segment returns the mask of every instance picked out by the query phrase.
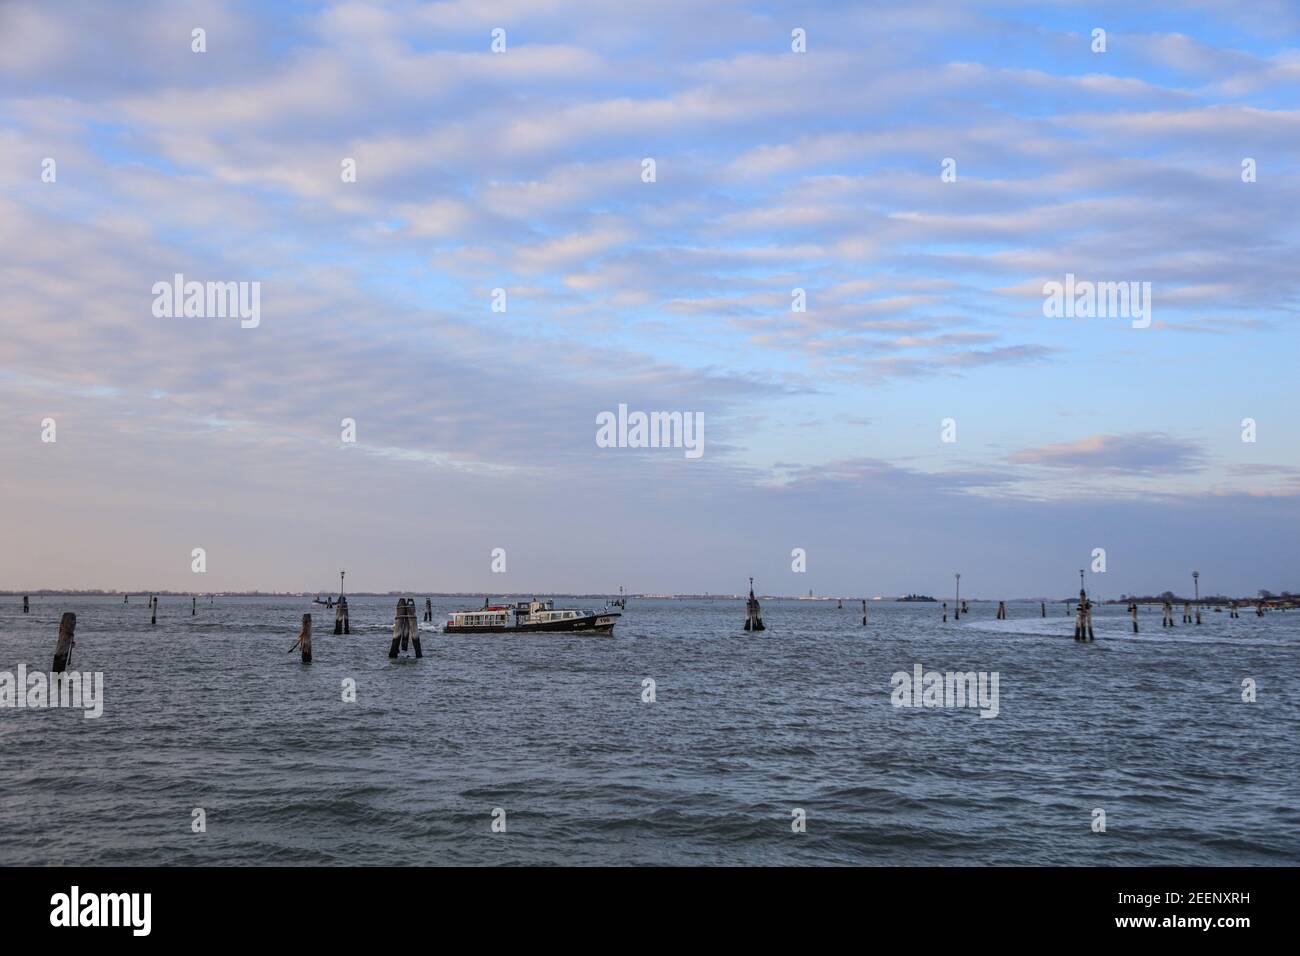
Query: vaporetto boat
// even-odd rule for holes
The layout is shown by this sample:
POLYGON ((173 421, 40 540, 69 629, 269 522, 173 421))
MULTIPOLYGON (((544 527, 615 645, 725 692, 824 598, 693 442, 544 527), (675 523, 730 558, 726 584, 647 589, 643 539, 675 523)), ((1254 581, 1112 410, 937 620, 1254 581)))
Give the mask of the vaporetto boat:
POLYGON ((444 628, 444 633, 570 632, 577 633, 611 634, 620 614, 607 608, 599 611, 576 609, 555 609, 553 601, 533 601, 510 604, 488 604, 477 610, 451 612, 444 628))

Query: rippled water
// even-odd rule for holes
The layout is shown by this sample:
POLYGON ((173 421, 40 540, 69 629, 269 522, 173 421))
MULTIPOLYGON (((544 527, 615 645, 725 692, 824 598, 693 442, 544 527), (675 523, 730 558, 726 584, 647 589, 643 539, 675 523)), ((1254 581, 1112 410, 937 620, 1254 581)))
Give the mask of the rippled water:
MULTIPOLYGON (((858 609, 819 602, 767 602, 767 632, 745 635, 743 602, 632 601, 614 637, 424 635, 423 661, 387 659, 395 599, 351 599, 352 636, 330 635, 333 613, 301 599, 220 598, 191 618, 189 600, 163 599, 155 628, 142 598, 39 598, 25 617, 8 597, 0 611, 0 671, 49 666, 61 611, 78 613, 74 669, 105 672, 105 712, 97 721, 72 711, 0 709, 0 864, 667 864, 1294 864, 1300 861, 1297 676, 1300 672, 1300 611, 1206 616, 1205 625, 1161 631, 1158 610, 1143 609, 1141 636, 1132 637, 1123 607, 1100 608, 1095 645, 1076 645, 1064 609, 1010 605, 1010 621, 997 622, 991 605, 972 605, 969 618, 942 625, 937 606, 873 603, 865 629, 858 609), (928 669, 999 672, 1000 714, 987 720, 971 709, 895 709, 890 702, 890 675, 920 663, 928 669), (314 664, 287 654, 303 612, 315 612, 314 664), (1250 676, 1259 686, 1255 704, 1241 700, 1241 681, 1250 676), (791 831, 792 808, 806 810, 807 832, 791 831), (192 810, 206 811, 207 833, 191 832, 192 810), (343 679, 356 679, 358 701, 342 702, 343 679), (491 833, 492 811, 506 810, 506 833, 491 833), (1094 807, 1106 811, 1106 833, 1091 832, 1094 807), (646 677, 656 681, 656 702, 641 702, 646 677)), ((470 602, 435 598, 435 620, 470 602)))

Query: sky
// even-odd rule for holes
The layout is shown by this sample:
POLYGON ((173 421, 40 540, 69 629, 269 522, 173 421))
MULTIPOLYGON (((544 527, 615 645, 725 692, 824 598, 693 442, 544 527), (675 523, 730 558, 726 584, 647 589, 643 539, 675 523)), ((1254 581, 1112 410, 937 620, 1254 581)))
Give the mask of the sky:
POLYGON ((1195 568, 1204 594, 1300 589, 1300 428, 1296 427, 1300 193, 1300 6, 1289 1, 720 3, 716 2, 77 3, 0 2, 0 589, 331 590, 346 567, 349 590, 702 593, 760 592, 868 596, 921 592, 997 598, 1068 595, 1085 568, 1096 594, 1188 592, 1195 568), (703 418, 702 455, 675 448, 601 447, 597 418, 620 407, 703 418), (1067 280, 1150 284, 1149 326, 1123 315, 1046 316, 1044 288, 1067 280), (155 284, 188 281, 258 283, 257 326, 230 316, 159 314, 155 284))

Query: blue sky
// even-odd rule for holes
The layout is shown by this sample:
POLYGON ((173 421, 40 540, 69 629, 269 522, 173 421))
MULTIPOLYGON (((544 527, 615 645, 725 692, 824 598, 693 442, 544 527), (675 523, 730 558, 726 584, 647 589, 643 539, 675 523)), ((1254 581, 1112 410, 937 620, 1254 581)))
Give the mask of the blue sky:
POLYGON ((0 438, 9 534, 0 562, 2 587, 326 588, 342 566, 361 589, 738 591, 751 572, 769 592, 883 594, 944 589, 957 569, 973 595, 1064 594, 1096 546, 1108 551, 1102 594, 1178 588, 1195 565, 1212 591, 1293 587, 1300 469, 1295 410, 1300 9, 1290 3, 568 3, 129 4, 13 3, 0 7, 0 438), (193 280, 261 282, 262 323, 153 316, 151 286, 180 271, 193 280), (596 414, 618 407, 703 413, 706 453, 596 447, 596 414), (1153 320, 1043 317, 1043 286, 1065 277, 1152 283, 1153 320), (191 574, 191 548, 205 548, 209 571, 191 574), (342 418, 357 420, 357 443, 340 442, 342 418), (794 547, 808 552, 807 574, 790 570, 794 547), (507 573, 490 572, 495 547, 507 549, 507 573), (807 311, 791 312, 791 289, 806 290, 807 311), (507 311, 490 310, 492 289, 507 290, 507 311), (57 421, 57 442, 40 441, 44 418, 57 421), (1241 419, 1257 421, 1257 441, 1242 442, 1241 419), (192 29, 206 30, 206 53, 191 51, 192 29), (57 161, 57 181, 41 181, 43 159, 57 161), (806 53, 790 50, 794 28, 807 33, 806 53), (956 420, 956 442, 939 440, 945 418, 956 420), (1092 52, 1093 29, 1106 29, 1106 52, 1092 52), (496 27, 507 31, 504 53, 489 50, 496 27), (341 181, 343 159, 356 160, 356 182, 341 181))

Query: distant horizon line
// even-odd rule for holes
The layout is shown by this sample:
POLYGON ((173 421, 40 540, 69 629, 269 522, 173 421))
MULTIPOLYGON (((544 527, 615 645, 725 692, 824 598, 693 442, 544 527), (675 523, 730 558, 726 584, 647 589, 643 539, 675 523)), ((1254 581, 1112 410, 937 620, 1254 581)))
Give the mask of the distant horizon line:
MULTIPOLYGON (((403 597, 417 594, 423 597, 456 598, 521 598, 538 596, 612 600, 620 598, 647 600, 745 600, 747 593, 638 593, 539 591, 485 592, 480 590, 448 592, 403 590, 391 590, 386 592, 360 591, 344 593, 348 597, 403 597)), ((0 596, 20 598, 24 596, 153 596, 179 598, 190 597, 289 597, 318 598, 324 591, 263 591, 259 590, 207 591, 143 590, 41 588, 29 590, 0 589, 0 596)), ((755 595, 762 600, 820 602, 843 601, 881 603, 948 603, 949 598, 924 595, 878 595, 865 598, 861 596, 759 594, 755 595)), ((1006 598, 968 597, 961 599, 967 603, 1076 603, 1077 595, 1066 597, 1041 596, 1006 598)), ((1249 596, 1239 596, 1208 594, 1198 598, 1203 603, 1219 600, 1253 601, 1261 599, 1261 592, 1257 591, 1249 596)), ((1161 599, 1162 594, 1137 595, 1122 593, 1117 597, 1096 599, 1103 602, 1133 599, 1146 600, 1161 599)), ((1261 590, 1271 598, 1296 598, 1300 592, 1261 590)), ((1170 593, 1174 602, 1195 602, 1197 598, 1170 593)), ((336 602, 335 592, 328 592, 328 597, 336 602)))

